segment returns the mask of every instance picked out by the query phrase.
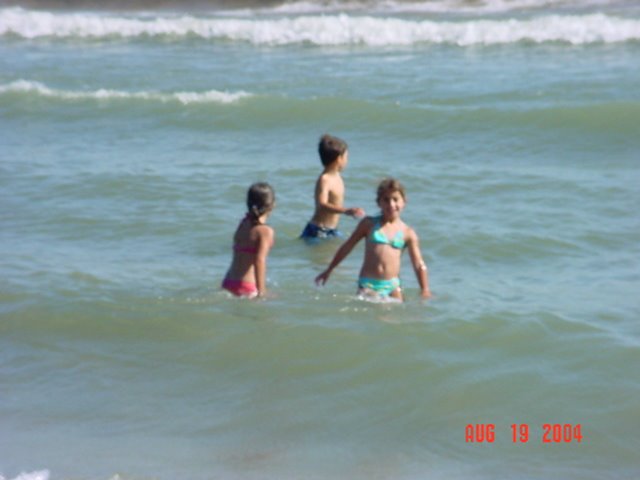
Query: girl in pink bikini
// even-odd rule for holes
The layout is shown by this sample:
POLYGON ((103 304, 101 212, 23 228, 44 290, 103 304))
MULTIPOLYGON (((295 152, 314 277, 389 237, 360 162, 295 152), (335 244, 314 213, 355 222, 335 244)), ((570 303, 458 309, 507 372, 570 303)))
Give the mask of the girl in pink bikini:
POLYGON ((247 202, 248 212, 238 226, 234 235, 233 260, 221 286, 236 296, 252 298, 257 296, 262 297, 266 294, 266 262, 268 254, 274 243, 275 236, 273 228, 265 223, 275 204, 275 195, 272 187, 267 183, 260 182, 252 185, 249 189, 247 195, 247 202))

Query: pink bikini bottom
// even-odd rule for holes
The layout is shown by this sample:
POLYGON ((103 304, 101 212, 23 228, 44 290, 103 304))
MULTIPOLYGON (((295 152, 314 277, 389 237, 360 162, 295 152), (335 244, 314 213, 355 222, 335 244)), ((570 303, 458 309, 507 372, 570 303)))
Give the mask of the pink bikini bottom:
POLYGON ((255 283, 238 280, 234 280, 225 278, 222 284, 222 288, 226 289, 233 294, 237 296, 253 297, 259 294, 255 283))

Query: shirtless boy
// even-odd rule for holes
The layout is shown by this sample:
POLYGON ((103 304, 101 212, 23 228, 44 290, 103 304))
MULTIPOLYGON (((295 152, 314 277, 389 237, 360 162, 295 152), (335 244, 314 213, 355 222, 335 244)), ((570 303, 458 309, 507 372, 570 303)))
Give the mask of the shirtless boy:
POLYGON ((330 135, 326 134, 321 137, 318 147, 319 155, 324 168, 317 180, 315 188, 315 211, 312 218, 303 231, 300 237, 306 240, 311 240, 323 238, 341 237, 338 227, 340 215, 344 214, 354 217, 362 217, 366 214, 363 209, 358 207, 346 208, 343 205, 345 188, 341 173, 348 163, 348 147, 345 141, 330 135))

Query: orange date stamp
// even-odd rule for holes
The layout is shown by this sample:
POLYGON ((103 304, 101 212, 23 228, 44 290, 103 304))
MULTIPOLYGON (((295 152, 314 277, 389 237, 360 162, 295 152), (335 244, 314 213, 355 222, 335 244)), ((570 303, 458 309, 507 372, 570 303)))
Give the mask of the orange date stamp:
MULTIPOLYGON (((532 441, 539 441, 544 444, 577 443, 582 443, 583 439, 582 424, 575 424, 545 423, 537 427, 531 427, 526 423, 517 424, 515 423, 510 425, 510 438, 512 443, 526 444, 532 441)), ((465 427, 465 443, 495 443, 497 436, 495 424, 489 423, 481 424, 467 424, 465 427)))

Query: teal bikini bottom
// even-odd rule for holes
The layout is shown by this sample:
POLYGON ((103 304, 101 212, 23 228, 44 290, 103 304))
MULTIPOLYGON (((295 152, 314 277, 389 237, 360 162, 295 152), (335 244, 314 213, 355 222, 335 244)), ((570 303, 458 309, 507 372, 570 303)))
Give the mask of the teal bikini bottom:
POLYGON ((396 277, 389 279, 379 279, 363 277, 360 277, 358 283, 359 289, 367 289, 373 291, 382 296, 388 296, 394 291, 400 288, 401 284, 400 279, 396 277))

